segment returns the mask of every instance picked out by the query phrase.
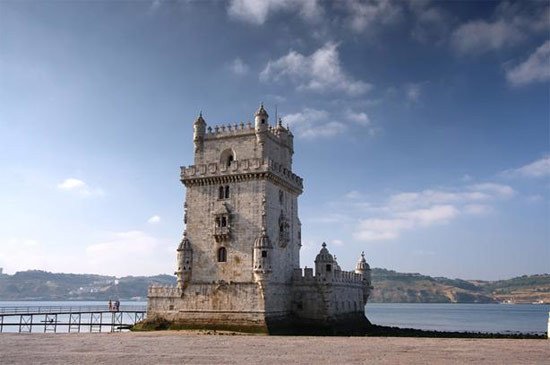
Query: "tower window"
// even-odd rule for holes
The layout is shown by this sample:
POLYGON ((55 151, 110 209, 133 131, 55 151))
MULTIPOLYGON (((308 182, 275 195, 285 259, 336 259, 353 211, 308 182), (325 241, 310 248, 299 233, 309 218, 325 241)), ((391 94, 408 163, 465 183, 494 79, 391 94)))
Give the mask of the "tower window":
POLYGON ((220 247, 218 250, 217 258, 218 262, 226 262, 227 260, 227 255, 226 248, 224 247, 220 247))
POLYGON ((216 217, 215 219, 216 227, 219 227, 217 228, 221 227, 221 219, 220 217, 216 217))
POLYGON ((283 204, 284 198, 284 193, 281 189, 279 192, 279 200, 280 204, 283 204))
POLYGON ((229 190, 230 192, 229 186, 225 186, 225 195, 224 193, 225 199, 228 199, 229 197, 229 190))
POLYGON ((331 264, 327 264, 326 266, 326 270, 327 272, 331 272, 331 264))
POLYGON ((268 251, 264 250, 262 252, 262 258, 267 258, 267 252, 268 251))
POLYGON ((227 225, 227 218, 224 216, 222 216, 221 219, 221 227, 226 227, 227 225))
POLYGON ((218 198, 220 199, 224 199, 224 188, 225 187, 221 186, 219 188, 218 194, 218 198))
POLYGON ((235 155, 235 154, 231 148, 227 148, 229 149, 224 150, 221 155, 220 158, 220 163, 228 167, 232 165, 232 163, 236 160, 235 155))
POLYGON ((261 121, 262 124, 265 124, 265 119, 262 118, 261 121))

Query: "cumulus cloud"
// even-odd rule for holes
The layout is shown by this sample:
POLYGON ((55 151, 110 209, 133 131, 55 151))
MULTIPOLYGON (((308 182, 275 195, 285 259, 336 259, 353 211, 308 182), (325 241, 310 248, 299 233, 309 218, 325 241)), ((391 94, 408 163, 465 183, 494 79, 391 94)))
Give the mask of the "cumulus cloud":
POLYGON ((343 92, 351 96, 356 96, 361 95, 372 89, 372 85, 360 80, 355 80, 344 71, 341 65, 337 43, 328 42, 312 54, 307 56, 292 50, 286 55, 274 61, 269 61, 264 69, 260 74, 260 80, 267 82, 270 81, 278 82, 286 79, 296 84, 299 90, 305 90, 317 92, 343 92))
POLYGON ((507 170, 502 173, 502 175, 510 177, 523 177, 534 178, 550 176, 550 155, 547 155, 539 159, 528 164, 515 169, 507 170))
POLYGON ((355 112, 349 109, 340 114, 347 123, 340 121, 327 111, 310 108, 304 108, 302 111, 286 115, 283 119, 291 128, 294 134, 299 138, 308 139, 327 138, 339 135, 347 131, 350 127, 350 122, 356 125, 367 132, 371 136, 375 134, 376 130, 372 124, 367 114, 363 112, 355 112))
POLYGON ((243 61, 239 58, 236 58, 230 65, 230 70, 236 75, 237 75, 241 76, 247 74, 249 70, 249 66, 243 61))
POLYGON ((355 112, 350 109, 347 109, 345 113, 346 118, 351 121, 362 126, 367 126, 371 125, 371 122, 369 116, 364 112, 355 112))
POLYGON ((517 86, 538 82, 542 82, 550 80, 550 40, 544 43, 535 50, 525 61, 514 67, 506 70, 506 78, 512 85, 517 86))
POLYGON ((422 43, 434 42, 440 43, 446 39, 450 31, 453 22, 451 16, 446 11, 439 7, 433 6, 433 4, 428 1, 410 1, 408 4, 411 11, 414 16, 414 24, 411 33, 412 38, 422 43))
POLYGON ((147 221, 147 223, 152 224, 160 223, 161 219, 161 217, 157 215, 154 215, 150 217, 147 221))
POLYGON ((299 1, 291 0, 231 0, 228 5, 227 12, 231 18, 256 25, 263 25, 271 15, 278 12, 291 12, 299 14, 303 18, 311 22, 320 19, 324 11, 317 0, 303 0, 299 1))
POLYGON ((289 114, 284 117, 284 121, 293 129, 293 133, 297 135, 297 137, 307 139, 313 139, 327 137, 331 137, 343 133, 346 129, 346 125, 337 121, 330 120, 328 111, 306 108, 300 112, 289 114))
POLYGON ((367 1, 353 0, 342 2, 349 15, 348 23, 353 31, 358 33, 366 31, 373 31, 378 27, 398 23, 402 18, 402 8, 399 3, 387 0, 369 0, 367 1))
POLYGON ((58 184, 57 188, 62 191, 71 192, 85 197, 94 196, 98 196, 103 195, 103 191, 98 188, 92 188, 82 180, 74 178, 68 178, 58 184))
POLYGON ((549 24, 547 20, 550 14, 548 2, 503 2, 497 7, 491 20, 484 20, 480 19, 467 22, 455 29, 451 37, 451 45, 457 53, 464 54, 477 54, 518 45, 528 39, 530 34, 542 32, 548 30, 549 24))
MULTIPOLYGON (((375 216, 358 220, 354 234, 354 238, 361 241, 372 241, 396 239, 405 231, 449 223, 462 215, 480 216, 490 214, 493 210, 492 203, 512 197, 516 193, 510 186, 488 182, 486 183, 474 184, 452 189, 428 189, 420 191, 398 193, 390 195, 383 204, 376 205, 369 202, 363 206, 375 216)), ((358 199, 362 196, 357 192, 353 192, 354 199, 358 199)))

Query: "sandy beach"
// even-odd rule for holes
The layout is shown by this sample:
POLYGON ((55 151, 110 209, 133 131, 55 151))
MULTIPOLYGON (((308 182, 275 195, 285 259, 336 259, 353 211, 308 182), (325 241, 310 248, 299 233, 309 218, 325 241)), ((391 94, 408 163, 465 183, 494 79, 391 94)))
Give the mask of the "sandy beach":
POLYGON ((43 364, 48 363, 109 364, 121 363, 144 364, 246 364, 362 364, 369 363, 386 364, 403 363, 412 364, 443 363, 500 364, 504 363, 523 364, 548 364, 550 357, 550 340, 476 339, 395 338, 377 337, 296 337, 240 335, 212 335, 167 331, 165 332, 83 334, 0 334, 0 363, 11 364, 43 364))

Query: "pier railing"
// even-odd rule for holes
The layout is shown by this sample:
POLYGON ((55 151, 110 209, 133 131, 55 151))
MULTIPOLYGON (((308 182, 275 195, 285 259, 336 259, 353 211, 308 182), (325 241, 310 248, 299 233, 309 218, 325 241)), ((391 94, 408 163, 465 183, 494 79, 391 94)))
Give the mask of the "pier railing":
MULTIPOLYGON (((60 314, 79 313, 102 312, 116 312, 114 309, 109 309, 108 305, 85 305, 81 306, 12 306, 0 307, 0 315, 17 314, 60 314)), ((127 305, 121 304, 118 311, 127 312, 146 311, 146 305, 127 305)))
POLYGON ((146 315, 146 305, 121 305, 115 309, 106 305, 89 305, 87 306, 22 306, 0 307, 0 332, 53 332, 78 332, 85 331, 89 332, 118 331, 131 328, 134 324, 144 319, 146 315))

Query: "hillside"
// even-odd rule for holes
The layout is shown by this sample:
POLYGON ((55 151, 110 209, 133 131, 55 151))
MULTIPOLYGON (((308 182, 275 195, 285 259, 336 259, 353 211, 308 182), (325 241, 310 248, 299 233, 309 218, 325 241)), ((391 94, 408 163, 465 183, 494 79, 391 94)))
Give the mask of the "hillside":
MULTIPOLYGON (((530 303, 542 300, 546 303, 550 303, 550 274, 525 276, 499 281, 470 281, 408 273, 400 273, 390 270, 376 268, 371 271, 374 289, 369 302, 418 303, 491 303, 508 301, 519 303, 530 303)), ((130 276, 119 278, 108 276, 85 274, 71 274, 53 273, 34 270, 14 273, 14 275, 0 275, 0 301, 15 300, 107 300, 111 298, 145 300, 148 286, 152 284, 175 285, 175 277, 167 275, 160 275, 148 277, 141 276, 137 277, 130 276)))
POLYGON ((450 279, 442 277, 432 277, 419 274, 401 273, 390 270, 374 268, 372 272, 372 278, 374 289, 370 299, 371 302, 417 303, 496 303, 500 302, 529 303, 540 301, 550 304, 550 274, 532 275, 497 281, 481 281, 477 280, 469 281, 458 279, 450 279))

